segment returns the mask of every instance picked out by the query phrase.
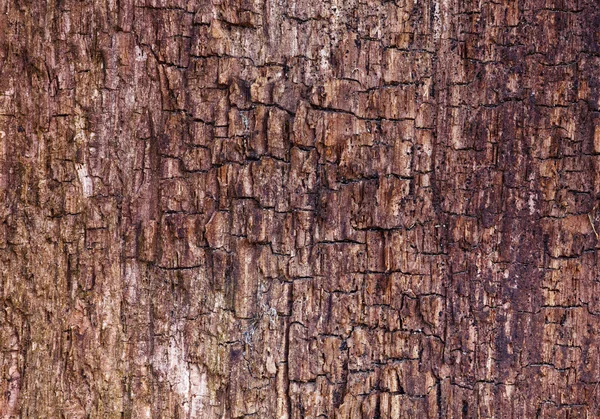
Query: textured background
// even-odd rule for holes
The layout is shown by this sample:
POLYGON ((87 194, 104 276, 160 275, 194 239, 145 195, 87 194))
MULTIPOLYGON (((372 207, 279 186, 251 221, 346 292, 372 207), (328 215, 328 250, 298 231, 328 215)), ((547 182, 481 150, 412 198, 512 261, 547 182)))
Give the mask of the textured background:
POLYGON ((2 418, 582 418, 600 417, 600 284, 598 272, 600 217, 600 14, 597 0, 521 0, 346 0, 184 0, 0 1, 0 413, 2 418))

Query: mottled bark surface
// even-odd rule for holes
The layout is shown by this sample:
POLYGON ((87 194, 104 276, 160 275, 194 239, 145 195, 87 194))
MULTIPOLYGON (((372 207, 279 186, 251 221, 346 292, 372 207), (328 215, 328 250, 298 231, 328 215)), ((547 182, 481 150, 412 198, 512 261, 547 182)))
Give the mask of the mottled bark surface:
POLYGON ((0 414, 2 418, 582 418, 600 417, 600 286, 598 266, 600 219, 600 12, 595 0, 396 0, 202 0, 0 1, 0 414))

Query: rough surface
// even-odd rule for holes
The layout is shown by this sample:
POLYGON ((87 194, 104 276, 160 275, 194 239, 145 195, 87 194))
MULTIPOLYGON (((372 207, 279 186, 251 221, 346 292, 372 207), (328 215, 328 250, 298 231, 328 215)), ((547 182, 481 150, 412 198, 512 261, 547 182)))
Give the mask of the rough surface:
POLYGON ((22 1, 0 0, 0 412, 1 418, 600 418, 600 283, 598 275, 600 216, 600 11, 595 0, 327 0, 88 0, 22 1))

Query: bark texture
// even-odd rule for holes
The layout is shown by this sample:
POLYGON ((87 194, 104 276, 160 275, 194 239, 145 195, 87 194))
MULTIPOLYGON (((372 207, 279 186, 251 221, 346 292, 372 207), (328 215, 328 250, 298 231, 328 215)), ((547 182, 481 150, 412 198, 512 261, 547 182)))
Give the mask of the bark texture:
POLYGON ((600 418, 600 283, 598 275, 600 216, 600 11, 595 0, 172 0, 0 1, 0 416, 9 418, 600 418))

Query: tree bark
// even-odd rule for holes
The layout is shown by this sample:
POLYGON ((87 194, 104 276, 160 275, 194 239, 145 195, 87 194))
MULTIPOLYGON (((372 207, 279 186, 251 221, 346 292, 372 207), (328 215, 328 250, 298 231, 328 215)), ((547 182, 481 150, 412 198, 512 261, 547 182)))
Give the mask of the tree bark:
POLYGON ((600 11, 593 0, 347 0, 172 0, 0 1, 0 418, 600 418, 600 283, 598 276, 600 177, 600 11))

